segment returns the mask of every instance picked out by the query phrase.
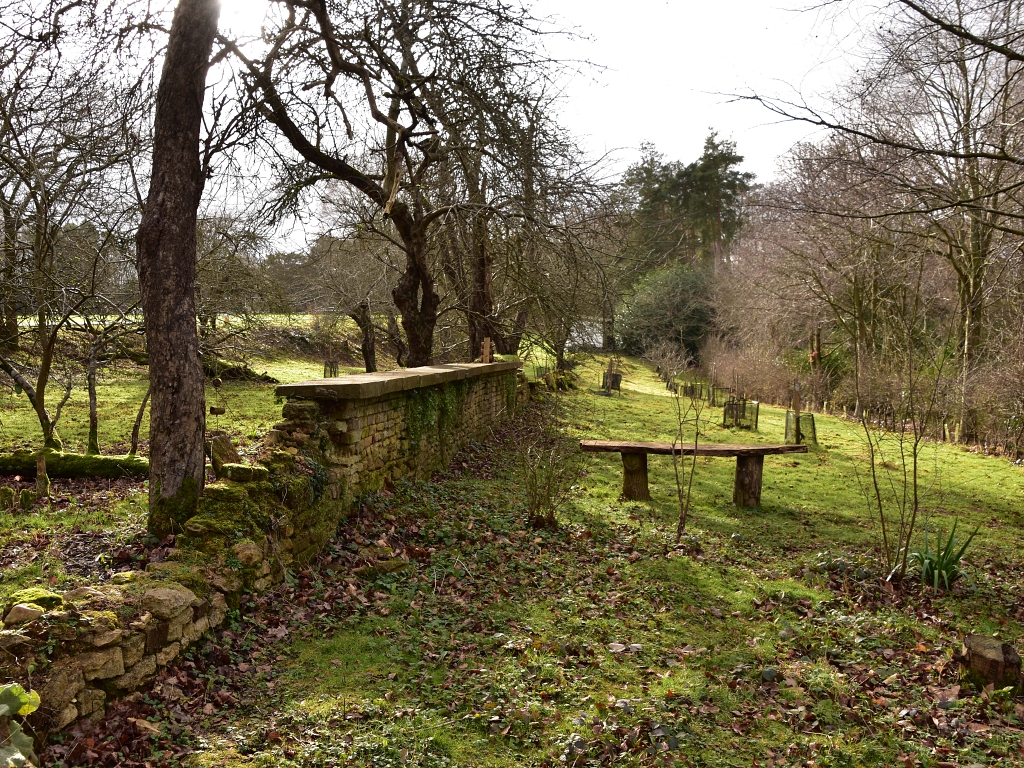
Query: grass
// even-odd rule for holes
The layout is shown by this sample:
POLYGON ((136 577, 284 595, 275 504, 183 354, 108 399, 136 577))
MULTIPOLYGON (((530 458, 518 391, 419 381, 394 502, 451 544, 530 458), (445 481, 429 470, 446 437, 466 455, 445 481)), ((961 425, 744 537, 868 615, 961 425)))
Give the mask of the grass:
MULTIPOLYGON (((1005 693, 964 689, 946 702, 958 681, 950 657, 965 632, 997 633, 1008 642, 1020 642, 1023 615, 1018 606, 1024 473, 1006 462, 942 445, 928 445, 924 509, 929 525, 981 527, 968 555, 970 582, 937 596, 914 586, 895 594, 882 583, 875 548, 879 532, 862 495, 864 447, 855 424, 818 416, 819 447, 806 455, 767 458, 762 508, 742 511, 731 505, 733 462, 713 459, 698 463, 689 536, 674 549, 675 491, 670 459, 651 458, 652 504, 620 503, 621 463, 616 455, 595 458, 555 532, 526 529, 510 444, 474 449, 463 457, 470 470, 367 499, 360 518, 338 533, 334 560, 369 540, 432 551, 429 561, 379 579, 341 578, 329 570, 305 572, 277 598, 278 621, 290 629, 285 640, 268 640, 260 612, 239 616, 218 642, 234 663, 255 664, 262 674, 223 673, 222 684, 244 702, 189 726, 190 766, 547 766, 551 765, 834 766, 1018 764, 1024 709, 1005 693)), ((669 441, 675 432, 674 405, 650 371, 636 363, 626 367, 622 397, 600 397, 583 390, 559 397, 569 406, 568 428, 580 437, 669 441)), ((733 433, 708 423, 706 441, 782 443, 784 411, 762 406, 760 433, 733 433)), ((583 370, 583 381, 598 381, 602 360, 583 370)))

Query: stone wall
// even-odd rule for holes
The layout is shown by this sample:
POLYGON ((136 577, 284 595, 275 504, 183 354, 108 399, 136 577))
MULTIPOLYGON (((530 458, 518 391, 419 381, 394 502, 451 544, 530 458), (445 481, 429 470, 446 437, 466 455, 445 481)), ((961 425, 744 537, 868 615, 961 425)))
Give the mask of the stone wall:
POLYGON ((118 573, 109 584, 82 587, 60 595, 37 587, 18 593, 0 607, 4 620, 0 635, 0 682, 14 681, 40 693, 42 706, 31 718, 39 734, 63 728, 80 717, 100 717, 110 700, 147 684, 167 664, 210 629, 219 625, 243 593, 260 593, 281 582, 288 567, 313 560, 360 494, 379 489, 387 479, 424 478, 443 466, 469 441, 488 437, 492 427, 515 411, 529 394, 517 375, 518 363, 449 365, 282 385, 277 393, 286 397, 282 420, 268 436, 268 452, 258 465, 213 462, 219 479, 207 485, 197 514, 185 523, 165 561, 149 563, 145 572, 118 573))
POLYGON ((290 454, 302 453, 323 466, 330 498, 349 501, 359 494, 380 489, 385 479, 424 478, 448 463, 453 455, 468 442, 485 438, 503 417, 515 411, 528 391, 518 380, 519 362, 497 362, 432 366, 375 374, 365 374, 278 386, 277 393, 288 398, 283 410, 285 420, 275 425, 269 440, 290 454))

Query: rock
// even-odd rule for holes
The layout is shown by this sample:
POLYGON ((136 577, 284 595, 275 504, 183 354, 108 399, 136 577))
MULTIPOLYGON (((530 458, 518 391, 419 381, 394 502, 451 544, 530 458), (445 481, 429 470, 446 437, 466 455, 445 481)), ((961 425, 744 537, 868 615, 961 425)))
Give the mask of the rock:
POLYGON ((236 592, 242 589, 243 584, 241 579, 235 573, 224 573, 218 572, 210 575, 209 582, 213 587, 221 592, 228 593, 236 592))
POLYGON ((70 660, 66 660, 56 664, 47 677, 46 681, 38 691, 43 705, 52 710, 61 710, 69 705, 85 687, 85 681, 82 669, 70 660))
POLYGON ((776 679, 777 675, 777 670, 771 667, 767 667, 761 671, 761 678, 763 682, 770 683, 776 679))
POLYGON ((192 606, 197 600, 196 595, 190 590, 182 586, 173 587, 158 587, 147 591, 143 594, 141 605, 143 610, 152 614, 159 619, 167 620, 182 613, 184 609, 192 606))
POLYGON ((2 486, 0 489, 0 510, 7 510, 13 508, 15 504, 15 497, 16 497, 14 489, 7 486, 2 486))
POLYGON ((143 658, 124 673, 110 682, 114 687, 123 690, 134 690, 148 682, 156 675, 157 667, 157 658, 154 654, 143 658))
POLYGON ((63 596, 64 603, 81 602, 87 602, 91 600, 104 597, 104 593, 99 590, 92 587, 85 586, 66 592, 63 596))
POLYGON ((22 489, 19 496, 19 506, 24 511, 29 511, 36 503, 38 496, 37 492, 26 489, 22 489))
POLYGON ((209 618, 209 623, 211 627, 219 626, 226 616, 227 610, 227 604, 224 595, 219 592, 215 592, 211 598, 211 604, 209 618))
POLYGON ((181 643, 175 642, 160 651, 156 655, 156 663, 160 666, 164 666, 176 657, 181 648, 181 643))
MULTIPOLYGON (((248 499, 249 495, 244 485, 234 483, 225 478, 209 484, 204 487, 203 496, 216 501, 231 502, 242 502, 248 499)), ((191 530, 186 526, 186 530, 192 535, 198 535, 191 530)))
POLYGON ((124 664, 127 669, 135 665, 140 662, 145 652, 146 644, 146 639, 144 634, 138 633, 133 633, 123 640, 121 645, 124 664))
POLYGON ((628 651, 632 653, 638 653, 642 651, 643 645, 634 643, 628 646, 628 651))
POLYGON ((1003 688, 1009 686, 1020 687, 1022 683, 1021 668, 1021 657, 1011 645, 997 638, 980 635, 968 635, 964 640, 960 653, 954 653, 953 657, 967 672, 969 676, 977 678, 975 682, 983 683, 978 687, 993 685, 997 688, 1003 688))
POLYGON ((19 603, 11 607, 4 618, 4 626, 8 627, 31 622, 39 618, 45 613, 44 609, 40 606, 29 603, 19 603))
POLYGON ((784 628, 779 633, 780 640, 787 641, 792 639, 796 636, 792 629, 784 628))
POLYGON ((225 464, 241 464, 241 459, 231 442, 230 438, 225 435, 220 435, 213 438, 210 442, 210 456, 216 477, 219 479, 223 477, 223 468, 225 464))
POLYGON ((161 735, 161 730, 158 724, 141 718, 129 718, 129 722, 133 723, 140 732, 145 735, 161 735))
POLYGON ((175 616, 170 618, 167 623, 168 627, 167 640, 172 641, 179 640, 182 636, 186 629, 192 622, 192 617, 193 611, 189 608, 187 608, 175 616))
POLYGON ((880 651, 882 656, 885 661, 891 661, 895 658, 896 654, 894 650, 888 648, 884 648, 880 651))
POLYGON ((258 564, 263 558, 263 553, 260 547, 251 541, 241 541, 234 545, 232 549, 235 556, 243 567, 252 567, 258 564))
POLYGON ((269 470, 265 467, 258 465, 250 465, 238 463, 227 463, 222 468, 223 476, 227 479, 232 481, 241 483, 269 481, 269 470))
POLYGON ((290 401, 285 403, 282 409, 282 414, 283 418, 294 421, 304 423, 314 423, 318 420, 320 413, 320 408, 318 403, 310 401, 290 401))
POLYGON ((92 688, 87 688, 77 695, 78 716, 82 717, 86 717, 95 713, 102 714, 104 707, 106 696, 105 692, 101 690, 92 688))
POLYGON ((625 644, 614 642, 609 644, 608 649, 611 653, 615 654, 625 652, 627 648, 625 644))
POLYGON ((145 571, 134 570, 132 571, 120 572, 115 574, 111 577, 111 581, 113 584, 122 585, 131 583, 147 576, 145 571))
POLYGON ((11 594, 6 603, 6 608, 9 610, 14 604, 21 603, 30 603, 40 606, 46 610, 51 610, 59 608, 63 606, 63 600, 61 596, 49 590, 39 587, 32 587, 20 590, 11 594))
POLYGON ((400 558, 381 561, 364 569, 359 573, 368 578, 375 578, 382 575, 398 572, 409 567, 410 563, 400 558))
POLYGON ((78 709, 72 704, 62 709, 55 718, 54 726, 56 730, 61 730, 76 720, 79 715, 78 709))
POLYGON ((100 648, 108 646, 119 642, 123 635, 123 630, 119 629, 106 630, 108 631, 95 632, 84 637, 85 642, 94 647, 100 648))
POLYGON ((79 655, 76 660, 81 669, 85 680, 104 679, 118 676, 124 673, 123 655, 120 646, 79 655))
POLYGON ((737 543, 741 543, 745 541, 745 536, 741 533, 734 533, 730 536, 732 540, 737 543))

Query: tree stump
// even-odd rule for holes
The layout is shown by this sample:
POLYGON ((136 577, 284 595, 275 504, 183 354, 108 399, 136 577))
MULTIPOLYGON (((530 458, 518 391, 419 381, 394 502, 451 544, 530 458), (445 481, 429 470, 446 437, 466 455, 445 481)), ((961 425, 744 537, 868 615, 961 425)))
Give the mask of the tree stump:
POLYGON ((960 654, 954 653, 954 658, 962 667, 969 677, 976 677, 975 682, 982 682, 981 687, 992 685, 996 688, 1004 688, 1008 686, 1018 687, 1022 684, 1021 673, 1021 658, 1013 647, 997 638, 980 635, 968 635, 964 640, 960 654))
POLYGON ((745 456, 737 456, 737 465, 734 486, 734 495, 733 500, 735 505, 741 507, 758 507, 760 503, 764 459, 763 455, 745 456))
POLYGON ((623 489, 622 498, 627 501, 651 501, 648 483, 648 458, 646 453, 629 453, 623 452, 621 455, 624 469, 623 478, 623 489))

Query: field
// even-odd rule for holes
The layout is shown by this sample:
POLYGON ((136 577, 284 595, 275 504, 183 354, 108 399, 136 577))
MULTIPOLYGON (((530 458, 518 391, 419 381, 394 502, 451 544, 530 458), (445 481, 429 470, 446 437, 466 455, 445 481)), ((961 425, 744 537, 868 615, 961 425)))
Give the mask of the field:
MULTIPOLYGON (((90 736, 95 754, 116 753, 112 735, 126 716, 149 718, 160 735, 146 736, 149 764, 204 766, 509 766, 524 765, 857 766, 1024 765, 1024 706, 1007 691, 981 691, 959 677, 951 656, 965 633, 986 633, 1019 643, 1024 610, 1019 600, 1024 471, 1003 460, 944 445, 926 445, 922 527, 979 531, 968 553, 967 577, 949 593, 928 591, 915 582, 894 589, 883 581, 876 549, 880 531, 865 499, 865 443, 857 424, 818 415, 819 446, 807 454, 766 458, 762 508, 742 511, 731 504, 733 461, 699 459, 694 475, 693 506, 685 537, 676 547, 675 473, 669 457, 651 457, 651 504, 621 503, 621 462, 616 454, 591 459, 552 532, 526 526, 519 458, 524 444, 543 435, 546 411, 557 401, 561 432, 577 437, 671 441, 676 429, 675 401, 644 364, 626 364, 622 396, 601 397, 591 393, 604 362, 598 358, 582 369, 579 390, 552 396, 518 424, 459 454, 445 474, 366 498, 314 567, 298 572, 275 595, 243 605, 213 642, 166 672, 142 699, 124 704, 90 736), (365 567, 378 551, 414 553, 414 567, 388 575, 365 567)), ((254 441, 279 412, 270 387, 237 387, 227 394, 232 434, 254 441)), ((705 411, 705 440, 716 442, 782 442, 784 411, 762 406, 759 433, 734 433, 715 425, 721 409, 705 411)), ((140 487, 105 512, 76 512, 76 526, 120 527, 127 539, 141 523, 140 487)), ((1 534, 8 544, 68 523, 63 515, 8 516, 1 534)))

